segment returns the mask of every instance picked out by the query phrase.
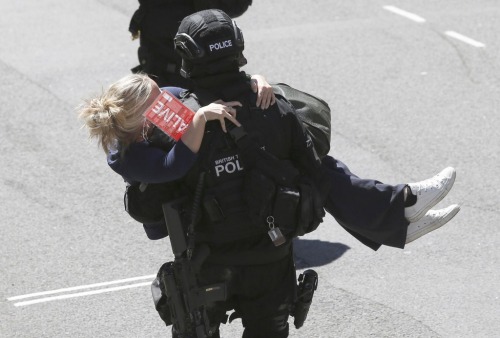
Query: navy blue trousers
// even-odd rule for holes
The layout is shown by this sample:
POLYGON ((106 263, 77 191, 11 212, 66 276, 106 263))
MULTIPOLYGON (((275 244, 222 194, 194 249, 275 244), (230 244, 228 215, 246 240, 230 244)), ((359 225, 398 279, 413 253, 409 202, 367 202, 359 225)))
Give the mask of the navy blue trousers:
POLYGON ((375 250, 384 245, 400 248, 404 247, 408 223, 404 215, 404 191, 405 183, 393 186, 371 179, 362 179, 352 173, 346 165, 330 156, 323 158, 322 166, 329 180, 330 190, 325 202, 325 210, 332 215, 341 226, 364 244, 375 250))

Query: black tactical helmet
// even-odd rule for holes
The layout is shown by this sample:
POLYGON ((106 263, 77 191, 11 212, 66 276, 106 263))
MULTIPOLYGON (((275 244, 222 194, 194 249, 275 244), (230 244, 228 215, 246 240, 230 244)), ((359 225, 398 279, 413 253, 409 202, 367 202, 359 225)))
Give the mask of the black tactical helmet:
POLYGON ((215 9, 210 9, 197 12, 186 17, 182 20, 177 33, 174 39, 175 49, 183 59, 181 73, 185 78, 191 78, 199 76, 215 74, 226 71, 237 70, 247 62, 242 53, 244 46, 244 41, 242 33, 234 21, 226 13, 221 10, 215 9))

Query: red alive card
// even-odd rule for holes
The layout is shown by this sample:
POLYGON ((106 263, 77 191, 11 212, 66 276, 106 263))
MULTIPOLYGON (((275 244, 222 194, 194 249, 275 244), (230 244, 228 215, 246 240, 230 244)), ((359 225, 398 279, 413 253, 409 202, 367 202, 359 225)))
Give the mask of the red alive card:
POLYGON ((195 113, 187 107, 179 100, 169 92, 164 90, 157 98, 144 114, 145 117, 157 127, 174 139, 178 141, 183 134, 193 118, 195 113))

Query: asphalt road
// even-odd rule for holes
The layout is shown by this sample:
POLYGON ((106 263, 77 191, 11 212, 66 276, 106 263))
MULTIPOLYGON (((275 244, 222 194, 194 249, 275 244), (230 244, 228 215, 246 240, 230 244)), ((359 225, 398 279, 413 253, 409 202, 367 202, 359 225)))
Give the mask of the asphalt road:
MULTIPOLYGON (((404 250, 384 247, 375 252, 353 239, 329 215, 319 230, 299 240, 296 247, 298 270, 314 267, 320 275, 319 287, 306 324, 299 330, 292 329, 290 337, 497 337, 500 330, 499 216, 500 90, 500 5, 497 0, 424 1, 339 0, 257 0, 237 22, 244 32, 248 62, 245 71, 266 75, 270 81, 286 83, 324 98, 333 109, 332 155, 346 162, 356 174, 395 184, 426 179, 448 165, 458 168, 455 188, 440 205, 459 203, 463 208, 456 218, 443 228, 407 246, 404 250)), ((129 20, 138 3, 134 0, 36 0, 14 1, 0 0, 0 75, 0 223, 0 337, 164 337, 170 335, 154 311, 148 285, 160 265, 171 258, 168 241, 148 241, 141 226, 130 220, 122 209, 123 182, 107 167, 103 152, 90 142, 76 117, 75 107, 135 67, 137 42, 131 42, 127 31, 129 20)), ((239 320, 222 328, 223 337, 237 337, 242 332, 239 320)))

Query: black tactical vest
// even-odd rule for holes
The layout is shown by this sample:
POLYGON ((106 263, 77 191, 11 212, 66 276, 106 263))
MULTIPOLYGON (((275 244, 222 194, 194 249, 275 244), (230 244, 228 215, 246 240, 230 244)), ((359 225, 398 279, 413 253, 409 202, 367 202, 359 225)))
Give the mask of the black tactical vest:
MULTIPOLYGON (((243 125, 248 137, 257 146, 249 151, 241 149, 230 135, 223 132, 218 121, 211 121, 207 123, 198 161, 184 180, 190 191, 194 192, 199 183, 200 172, 205 172, 203 195, 200 205, 202 217, 196 228, 196 236, 198 240, 214 243, 225 243, 261 235, 266 236, 273 227, 279 227, 281 231, 288 239, 312 230, 319 224, 322 208, 317 213, 310 196, 311 192, 310 185, 305 184, 304 178, 291 161, 292 141, 293 133, 288 124, 284 123, 282 110, 293 111, 291 105, 281 97, 277 97, 278 103, 263 111, 253 104, 256 100, 255 94, 249 89, 238 96, 223 97, 219 94, 225 101, 239 100, 244 106, 237 109, 237 118, 243 125)), ((198 105, 204 105, 215 100, 213 96, 199 100, 198 105)), ((185 104, 190 100, 185 98, 185 104)))
MULTIPOLYGON (((233 252, 232 256, 239 263, 243 262, 240 254, 250 253, 245 261, 254 263, 282 257, 287 254, 291 238, 305 234, 315 229, 321 222, 324 215, 323 203, 309 177, 298 171, 291 161, 292 153, 292 138, 297 137, 284 119, 295 119, 288 114, 294 114, 293 108, 287 100, 277 94, 277 104, 264 111, 255 107, 256 97, 247 85, 241 81, 230 89, 209 94, 205 91, 190 92, 183 99, 184 103, 194 111, 200 107, 221 98, 225 101, 239 100, 244 106, 237 109, 237 118, 242 124, 246 132, 245 141, 255 146, 245 146, 240 139, 237 143, 232 136, 223 132, 218 121, 210 121, 206 124, 205 131, 197 162, 182 181, 183 192, 187 198, 182 210, 186 225, 194 224, 191 219, 195 218, 194 227, 189 235, 194 237, 196 242, 208 243, 219 252, 233 252), (286 243, 275 248, 268 234, 272 227, 278 227, 287 239, 286 243)), ((172 145, 159 137, 153 144, 168 148, 172 145)), ((229 258, 227 254, 220 254, 216 261, 229 258)))
MULTIPOLYGON (((230 135, 223 132, 218 121, 209 121, 206 126, 205 133, 200 151, 200 155, 196 165, 191 169, 184 181, 190 191, 194 192, 199 182, 200 173, 204 171, 203 196, 201 202, 202 217, 196 228, 196 236, 198 240, 217 244, 221 244, 266 234, 269 229, 266 224, 258 223, 250 216, 248 203, 247 188, 251 168, 250 164, 245 163, 240 150, 230 135)), ((237 118, 246 124, 252 114, 251 108, 245 103, 243 108, 238 110, 237 118)))

